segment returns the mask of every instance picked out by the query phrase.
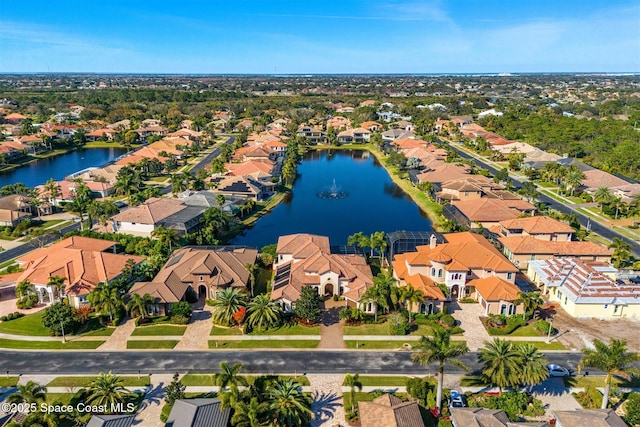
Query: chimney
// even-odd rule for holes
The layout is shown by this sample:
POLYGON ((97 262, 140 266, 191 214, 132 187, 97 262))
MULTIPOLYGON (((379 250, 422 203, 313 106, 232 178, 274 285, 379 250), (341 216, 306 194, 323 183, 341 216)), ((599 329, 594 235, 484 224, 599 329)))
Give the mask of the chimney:
POLYGON ((431 234, 430 239, 430 245, 429 243, 430 249, 434 249, 437 245, 437 239, 435 235, 436 234, 431 234))

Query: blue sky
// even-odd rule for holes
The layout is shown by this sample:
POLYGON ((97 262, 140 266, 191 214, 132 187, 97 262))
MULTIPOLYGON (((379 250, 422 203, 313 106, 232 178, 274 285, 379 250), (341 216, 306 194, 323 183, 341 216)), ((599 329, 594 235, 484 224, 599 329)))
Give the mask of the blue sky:
POLYGON ((470 72, 640 72, 640 0, 459 0, 455 1, 407 0, 303 0, 169 1, 131 0, 71 1, 25 1, 7 2, 0 10, 0 72, 48 72, 225 73, 443 73, 470 72))

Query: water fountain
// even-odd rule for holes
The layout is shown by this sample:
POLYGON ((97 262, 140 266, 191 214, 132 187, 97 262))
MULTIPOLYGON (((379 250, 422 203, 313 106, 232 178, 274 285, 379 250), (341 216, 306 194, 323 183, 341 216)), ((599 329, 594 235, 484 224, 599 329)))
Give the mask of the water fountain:
POLYGON ((340 187, 336 183, 334 178, 332 184, 328 189, 328 191, 324 191, 317 193, 318 197, 326 199, 342 199, 348 196, 347 192, 340 191, 340 187))

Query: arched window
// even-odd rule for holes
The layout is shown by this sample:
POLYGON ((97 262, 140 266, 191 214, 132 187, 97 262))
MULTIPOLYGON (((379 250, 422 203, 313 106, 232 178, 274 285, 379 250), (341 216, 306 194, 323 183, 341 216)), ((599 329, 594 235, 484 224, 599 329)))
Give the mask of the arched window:
POLYGON ((431 276, 434 277, 436 273, 436 272, 435 268, 432 268, 431 271, 431 276))
POLYGON ((443 270, 441 269, 439 269, 438 272, 438 278, 441 278, 443 274, 443 270))

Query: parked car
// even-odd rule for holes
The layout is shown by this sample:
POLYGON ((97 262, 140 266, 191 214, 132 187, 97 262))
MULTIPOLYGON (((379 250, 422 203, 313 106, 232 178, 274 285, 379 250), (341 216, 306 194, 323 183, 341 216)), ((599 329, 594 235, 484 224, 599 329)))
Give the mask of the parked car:
POLYGON ((570 371, 566 368, 555 364, 549 364, 547 365, 548 375, 551 377, 562 377, 569 376, 571 375, 570 371))
POLYGON ((449 406, 452 407, 467 407, 467 404, 465 396, 461 394, 456 390, 451 390, 450 393, 449 406))

